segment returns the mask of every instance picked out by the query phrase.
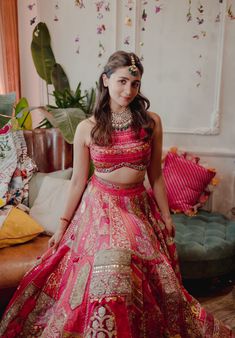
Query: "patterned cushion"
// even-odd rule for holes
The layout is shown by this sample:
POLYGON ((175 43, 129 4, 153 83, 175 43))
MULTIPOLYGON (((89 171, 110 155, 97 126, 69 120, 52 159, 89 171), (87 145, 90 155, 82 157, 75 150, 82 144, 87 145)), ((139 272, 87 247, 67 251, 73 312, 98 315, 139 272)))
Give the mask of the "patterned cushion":
POLYGON ((5 127, 1 128, 0 131, 0 142, 1 146, 0 151, 0 176, 1 180, 0 189, 0 208, 4 206, 8 201, 8 196, 9 184, 13 174, 17 166, 17 155, 16 148, 14 142, 13 135, 11 131, 12 126, 10 121, 5 127))
POLYGON ((27 154, 27 148, 26 144, 22 130, 18 130, 12 131, 12 127, 10 122, 4 127, 0 129, 0 142, 1 146, 0 151, 0 176, 1 180, 0 189, 0 208, 7 204, 16 205, 20 203, 28 204, 28 182, 36 169, 36 165, 32 160, 27 154))
POLYGON ((180 155, 174 152, 168 152, 164 162, 163 172, 167 193, 169 205, 170 209, 174 212, 183 212, 187 214, 191 214, 196 213, 197 208, 202 204, 202 200, 205 202, 209 193, 206 188, 216 174, 213 170, 205 168, 199 164, 199 158, 195 157, 192 159, 187 158, 186 154, 180 155), (202 199, 202 194, 205 197, 202 199))

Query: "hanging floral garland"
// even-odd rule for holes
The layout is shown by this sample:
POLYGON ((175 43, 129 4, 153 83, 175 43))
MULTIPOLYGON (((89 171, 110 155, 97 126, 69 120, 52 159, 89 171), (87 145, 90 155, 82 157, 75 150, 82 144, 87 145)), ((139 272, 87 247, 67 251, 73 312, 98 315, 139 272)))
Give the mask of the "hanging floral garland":
POLYGON ((227 13, 228 17, 230 20, 234 20, 235 18, 235 14, 233 12, 232 6, 231 2, 228 6, 227 13))
MULTIPOLYGON (((80 35, 78 34, 76 34, 74 40, 75 48, 75 52, 76 54, 80 54, 80 35)), ((74 2, 75 7, 81 10, 81 9, 85 9, 85 5, 83 0, 75 0, 75 4, 74 2)))
POLYGON ((55 22, 59 21, 58 12, 60 8, 59 3, 57 0, 54 6, 55 10, 54 19, 55 22))
POLYGON ((75 5, 79 7, 80 9, 85 8, 84 1, 82 0, 75 0, 75 5))
MULTIPOLYGON (((142 0, 141 17, 141 31, 144 36, 146 30, 146 26, 148 18, 148 13, 147 9, 148 1, 144 0, 142 0)), ((143 63, 144 59, 143 51, 144 41, 144 37, 143 37, 140 42, 140 59, 143 63)))
MULTIPOLYGON (((104 42, 104 38, 107 28, 105 23, 105 19, 107 15, 110 11, 110 1, 98 0, 100 1, 94 1, 94 4, 96 9, 97 17, 97 21, 96 34, 99 35, 98 48, 98 58, 100 59, 104 56, 106 49, 105 51, 104 42)), ((101 59, 98 64, 98 67, 102 66, 101 65, 101 59)))
MULTIPOLYGON (((197 20, 196 21, 198 28, 196 32, 192 35, 193 40, 198 40, 206 38, 207 34, 206 30, 204 29, 205 19, 205 6, 201 0, 198 1, 198 4, 196 8, 196 11, 193 16, 192 9, 192 0, 188 0, 188 10, 186 14, 186 19, 188 23, 193 22, 191 21, 197 20)), ((196 77, 195 85, 197 88, 201 86, 201 82, 203 77, 202 68, 202 64, 204 56, 202 52, 203 51, 198 50, 198 63, 195 67, 194 73, 196 77)))
MULTIPOLYGON (((197 14, 193 16, 192 13, 192 0, 188 0, 188 9, 186 14, 186 18, 187 22, 191 21, 196 20, 197 23, 199 28, 197 33, 193 34, 192 38, 196 40, 199 40, 207 37, 207 33, 203 27, 204 22, 205 18, 204 19, 205 6, 199 0, 198 3, 197 10, 197 14)), ((197 78, 196 83, 196 87, 200 87, 202 78, 203 76, 200 65, 203 59, 203 54, 199 50, 199 54, 198 57, 200 61, 195 71, 196 76, 197 78)), ((223 4, 223 0, 219 0, 219 10, 214 20, 215 23, 219 23, 221 20, 221 7, 223 4)), ((232 20, 234 20, 235 19, 235 15, 233 13, 232 9, 232 5, 231 2, 228 6, 227 13, 228 17, 232 20)))
POLYGON ((132 0, 126 0, 124 3, 125 12, 124 25, 125 25, 124 30, 124 37, 123 41, 124 49, 128 48, 131 44, 132 43, 130 33, 133 23, 133 17, 134 1, 132 0))
POLYGON ((36 22, 37 17, 34 12, 35 12, 34 8, 36 5, 36 3, 35 2, 31 3, 33 2, 29 2, 29 4, 27 6, 28 10, 30 11, 32 16, 30 20, 30 25, 34 25, 36 22))
MULTIPOLYGON (((156 15, 162 14, 164 6, 164 0, 155 0, 155 3, 151 2, 153 1, 142 0, 141 13, 141 19, 140 17, 141 25, 141 31, 143 35, 145 34, 146 30, 147 30, 147 26, 149 15, 149 11, 151 11, 156 15), (150 6, 151 4, 151 8, 150 6)), ((140 60, 143 61, 144 61, 143 49, 144 45, 144 40, 145 40, 144 36, 143 37, 140 42, 140 60)))

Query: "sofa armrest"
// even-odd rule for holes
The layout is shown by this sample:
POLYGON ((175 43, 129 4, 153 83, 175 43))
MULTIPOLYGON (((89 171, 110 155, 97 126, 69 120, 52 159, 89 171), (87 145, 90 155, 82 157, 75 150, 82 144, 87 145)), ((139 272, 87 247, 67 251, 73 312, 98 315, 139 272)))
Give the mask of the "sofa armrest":
POLYGON ((47 249, 48 241, 50 237, 46 235, 40 235, 32 240, 23 244, 17 245, 12 246, 0 249, 0 271, 2 272, 0 275, 0 289, 5 288, 10 288, 18 286, 24 274, 36 263, 37 257, 42 255, 47 249))

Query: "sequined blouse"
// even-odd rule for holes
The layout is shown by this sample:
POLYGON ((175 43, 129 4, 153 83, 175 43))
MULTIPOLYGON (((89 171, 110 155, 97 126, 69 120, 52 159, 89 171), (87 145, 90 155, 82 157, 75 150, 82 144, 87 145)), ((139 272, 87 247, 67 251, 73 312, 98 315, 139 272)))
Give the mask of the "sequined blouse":
POLYGON ((127 167, 141 171, 145 170, 149 164, 150 160, 151 152, 151 141, 144 139, 145 131, 143 130, 138 134, 130 128, 129 129, 120 131, 114 131, 112 135, 112 146, 101 146, 94 143, 90 145, 90 154, 96 171, 104 173, 108 173, 113 171, 122 167, 127 167))

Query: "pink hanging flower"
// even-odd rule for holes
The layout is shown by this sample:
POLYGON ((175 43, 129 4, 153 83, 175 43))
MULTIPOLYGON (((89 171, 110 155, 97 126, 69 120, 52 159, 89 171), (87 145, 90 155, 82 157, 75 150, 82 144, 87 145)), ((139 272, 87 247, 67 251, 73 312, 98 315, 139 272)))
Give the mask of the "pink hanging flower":
POLYGON ((30 9, 31 11, 36 4, 34 2, 33 4, 29 4, 28 7, 29 11, 30 9))
POLYGON ((142 18, 145 22, 147 19, 147 14, 144 8, 142 15, 142 18))
POLYGON ((160 12, 161 10, 161 6, 155 6, 155 12, 156 14, 160 12))
POLYGON ((102 34, 106 29, 105 25, 103 23, 101 26, 100 24, 97 28, 97 34, 102 34))

